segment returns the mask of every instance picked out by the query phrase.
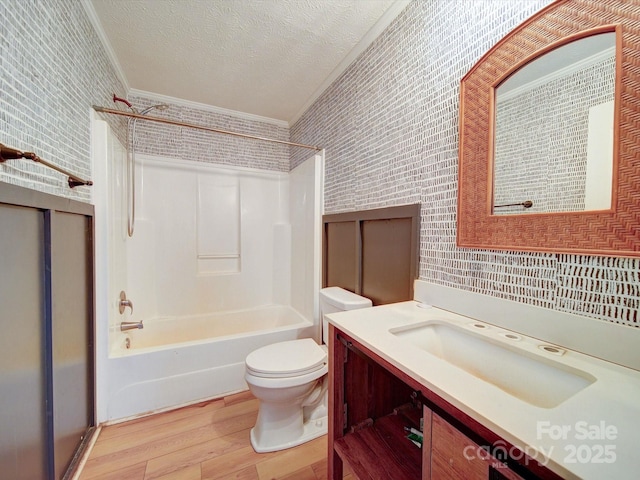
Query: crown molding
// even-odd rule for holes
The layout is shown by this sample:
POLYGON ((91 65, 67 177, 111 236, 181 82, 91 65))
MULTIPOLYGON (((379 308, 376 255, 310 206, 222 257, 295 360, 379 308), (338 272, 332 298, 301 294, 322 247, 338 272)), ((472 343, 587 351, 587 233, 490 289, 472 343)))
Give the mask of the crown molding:
POLYGON ((355 60, 358 56, 368 48, 374 41, 397 17, 413 0, 396 0, 384 14, 329 75, 312 95, 298 112, 289 122, 292 127, 300 118, 322 94, 355 60))
POLYGON ((123 85, 126 92, 130 89, 128 81, 113 49, 104 30, 97 14, 90 0, 81 0, 81 3, 93 27, 95 32, 100 40, 115 71, 116 75, 123 85))
POLYGON ((206 111, 252 121, 272 124, 281 127, 289 129, 290 124, 286 121, 257 115, 228 109, 211 105, 169 96, 152 92, 132 88, 128 90, 128 95, 132 95, 139 96, 151 99, 160 103, 166 103, 194 109, 206 111))

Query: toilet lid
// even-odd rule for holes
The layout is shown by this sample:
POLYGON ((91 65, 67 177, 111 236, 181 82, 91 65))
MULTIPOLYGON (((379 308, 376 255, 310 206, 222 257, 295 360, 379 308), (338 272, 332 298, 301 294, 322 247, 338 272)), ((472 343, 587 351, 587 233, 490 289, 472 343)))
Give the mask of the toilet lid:
POLYGON ((313 339, 308 338, 281 342, 260 348, 250 353, 246 358, 246 367, 253 375, 267 377, 285 377, 302 375, 323 367, 326 362, 327 354, 313 339))

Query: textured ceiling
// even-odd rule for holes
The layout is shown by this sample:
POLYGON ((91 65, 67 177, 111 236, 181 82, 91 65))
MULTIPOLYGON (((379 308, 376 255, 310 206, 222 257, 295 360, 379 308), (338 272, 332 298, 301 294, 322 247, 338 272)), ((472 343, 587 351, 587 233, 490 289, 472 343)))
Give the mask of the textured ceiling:
POLYGON ((130 88, 289 122, 293 120, 326 82, 355 47, 367 40, 366 34, 377 24, 390 21, 408 1, 384 0, 90 0, 88 7, 93 9, 106 38, 130 88))

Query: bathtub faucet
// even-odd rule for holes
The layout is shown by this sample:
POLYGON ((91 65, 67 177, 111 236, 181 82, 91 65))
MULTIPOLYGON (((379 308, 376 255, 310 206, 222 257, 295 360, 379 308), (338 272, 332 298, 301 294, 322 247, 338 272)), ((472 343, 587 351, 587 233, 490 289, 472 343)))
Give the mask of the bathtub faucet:
POLYGON ((143 321, 138 321, 140 322, 121 322, 120 325, 120 330, 123 331, 131 330, 136 329, 143 329, 143 321))

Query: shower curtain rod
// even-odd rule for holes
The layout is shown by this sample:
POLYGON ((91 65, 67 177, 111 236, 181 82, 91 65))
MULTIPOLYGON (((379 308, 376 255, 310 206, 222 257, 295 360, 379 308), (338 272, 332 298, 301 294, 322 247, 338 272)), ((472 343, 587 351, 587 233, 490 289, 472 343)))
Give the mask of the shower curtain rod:
POLYGON ((217 133, 236 136, 246 138, 264 141, 311 149, 318 151, 323 149, 320 147, 314 146, 290 142, 274 139, 246 134, 222 130, 195 124, 187 123, 159 117, 155 117, 136 113, 102 107, 94 105, 93 109, 98 112, 112 114, 162 123, 178 126, 186 127, 217 133))

